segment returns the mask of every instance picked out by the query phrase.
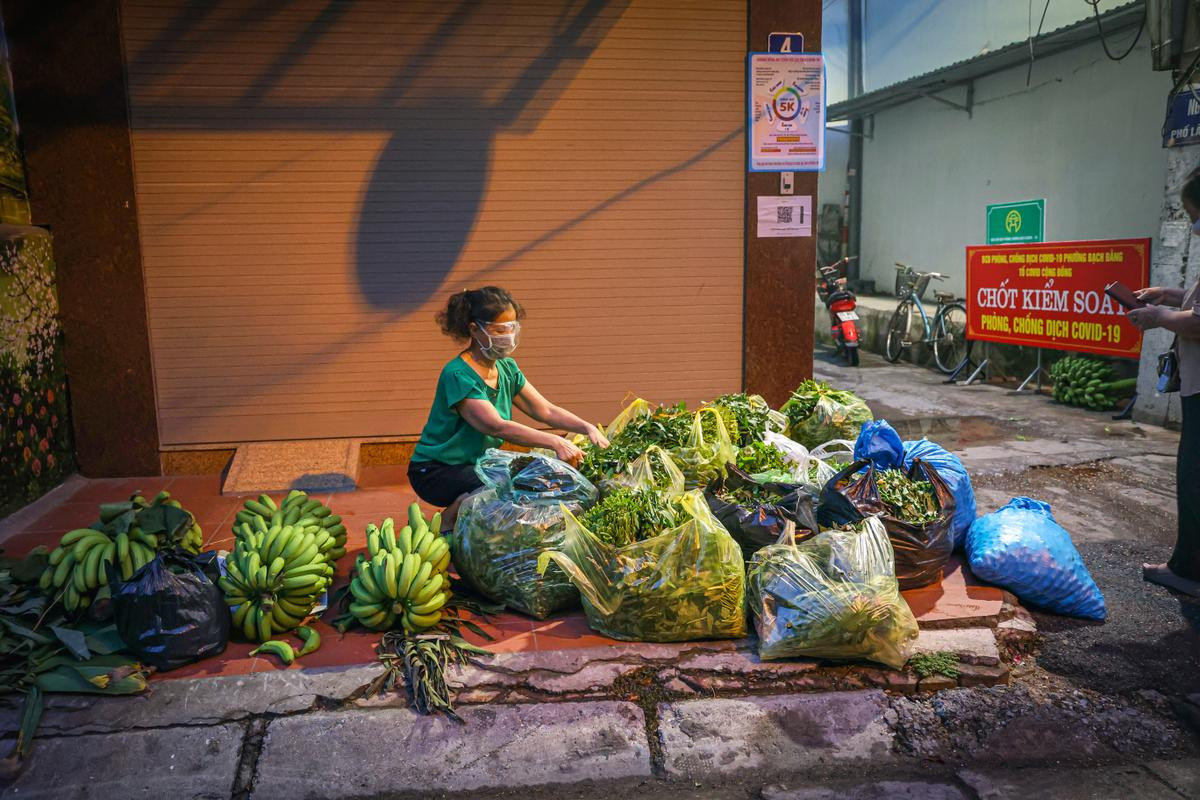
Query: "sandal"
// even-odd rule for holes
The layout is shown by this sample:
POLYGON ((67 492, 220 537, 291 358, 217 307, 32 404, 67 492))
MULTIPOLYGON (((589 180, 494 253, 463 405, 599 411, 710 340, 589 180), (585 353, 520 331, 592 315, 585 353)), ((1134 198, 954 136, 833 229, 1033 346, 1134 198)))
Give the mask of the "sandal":
POLYGON ((1193 581, 1178 575, 1171 570, 1167 564, 1143 564, 1142 567, 1144 580, 1190 596, 1200 598, 1200 581, 1193 581))

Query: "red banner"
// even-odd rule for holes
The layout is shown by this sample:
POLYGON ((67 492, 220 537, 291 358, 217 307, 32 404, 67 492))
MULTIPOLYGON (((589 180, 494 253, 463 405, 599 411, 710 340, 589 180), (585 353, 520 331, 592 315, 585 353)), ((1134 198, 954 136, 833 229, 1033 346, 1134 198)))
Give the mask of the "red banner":
POLYGON ((1150 248, 1149 238, 966 247, 967 335, 969 339, 1135 358, 1140 354, 1142 333, 1127 320, 1124 309, 1104 293, 1105 286, 1117 280, 1134 290, 1148 285, 1150 248))

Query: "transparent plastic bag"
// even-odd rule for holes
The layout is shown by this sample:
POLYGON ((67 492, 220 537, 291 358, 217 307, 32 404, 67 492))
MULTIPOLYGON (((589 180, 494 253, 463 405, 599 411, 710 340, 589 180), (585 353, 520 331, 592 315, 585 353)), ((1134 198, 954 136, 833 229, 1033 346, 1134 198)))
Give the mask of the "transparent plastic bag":
POLYGON ((626 465, 622 471, 604 481, 602 487, 605 493, 621 487, 632 489, 654 489, 670 496, 678 496, 684 493, 685 480, 683 474, 668 453, 659 446, 649 446, 643 455, 626 465))
POLYGON ((736 458, 737 448, 732 444, 722 415, 715 408, 702 408, 694 414, 690 431, 686 441, 680 446, 668 449, 685 477, 685 487, 689 490, 703 487, 724 472, 725 465, 736 458))
POLYGON ((864 400, 851 392, 834 389, 824 382, 809 380, 800 385, 781 409, 789 421, 788 436, 807 447, 812 448, 834 439, 852 439, 857 437, 863 424, 873 419, 872 413, 864 400))
POLYGON ((475 472, 486 487, 495 489, 500 496, 510 499, 553 505, 559 502, 574 502, 589 504, 596 500, 599 491, 589 480, 568 464, 555 458, 536 451, 524 453, 494 449, 488 449, 476 463, 475 472))
POLYGON ((849 530, 829 530, 796 544, 794 526, 789 525, 778 543, 760 549, 754 556, 749 569, 750 600, 759 640, 759 656, 765 660, 793 657, 811 657, 842 660, 869 659, 900 670, 911 656, 918 634, 917 621, 899 591, 894 571, 894 556, 887 534, 879 520, 869 516, 849 530))
POLYGON ((854 443, 848 440, 835 440, 822 444, 812 450, 780 433, 767 432, 765 442, 779 450, 783 455, 784 461, 792 467, 792 477, 795 482, 821 488, 839 470, 837 463, 844 461, 849 462, 854 443))
POLYGON ((538 571, 538 558, 543 552, 560 547, 566 524, 565 507, 578 515, 584 508, 579 502, 564 505, 556 501, 542 503, 501 497, 495 488, 485 488, 466 498, 461 505, 451 543, 454 563, 461 577, 486 597, 505 604, 508 608, 542 619, 559 610, 575 607, 579 602, 579 593, 559 568, 554 565, 543 574, 538 571))
POLYGON ((597 539, 569 512, 561 549, 540 554, 539 569, 560 566, 579 590, 591 628, 607 636, 626 641, 674 642, 704 639, 739 638, 746 634, 745 568, 738 545, 711 513, 701 491, 689 491, 680 500, 688 521, 655 537, 617 549, 597 539))

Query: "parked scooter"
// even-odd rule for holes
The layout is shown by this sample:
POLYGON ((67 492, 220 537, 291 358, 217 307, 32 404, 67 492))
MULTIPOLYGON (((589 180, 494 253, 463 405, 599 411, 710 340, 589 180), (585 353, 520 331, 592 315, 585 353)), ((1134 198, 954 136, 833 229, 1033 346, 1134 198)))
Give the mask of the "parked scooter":
POLYGON ((819 296, 825 304, 830 316, 831 335, 835 344, 837 356, 844 357, 849 366, 859 366, 859 340, 857 302, 855 294, 846 287, 847 278, 840 274, 847 264, 857 257, 846 257, 826 267, 819 267, 817 286, 819 296))

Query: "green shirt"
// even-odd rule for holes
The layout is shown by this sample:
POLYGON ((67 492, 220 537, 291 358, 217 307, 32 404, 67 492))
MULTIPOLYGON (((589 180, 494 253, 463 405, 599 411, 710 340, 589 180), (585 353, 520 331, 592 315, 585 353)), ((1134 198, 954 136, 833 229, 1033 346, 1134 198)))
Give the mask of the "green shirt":
POLYGON ((503 440, 479 432, 458 414, 456 406, 465 399, 482 399, 491 403, 504 420, 512 419, 513 400, 527 381, 512 357, 496 361, 498 376, 497 388, 491 388, 477 372, 459 356, 446 364, 439 377, 434 401, 426 423, 412 457, 412 461, 434 461, 453 465, 474 464, 488 448, 499 447, 503 440))

